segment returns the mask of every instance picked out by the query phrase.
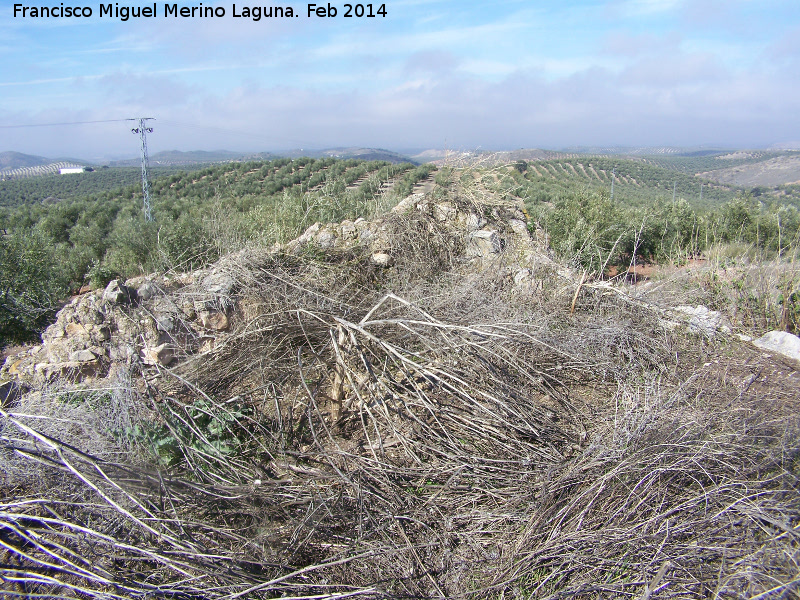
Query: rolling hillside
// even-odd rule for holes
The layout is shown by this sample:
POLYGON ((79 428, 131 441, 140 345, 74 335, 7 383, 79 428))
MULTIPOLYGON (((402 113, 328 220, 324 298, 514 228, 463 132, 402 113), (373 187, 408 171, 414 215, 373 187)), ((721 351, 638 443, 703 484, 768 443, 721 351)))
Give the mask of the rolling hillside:
POLYGON ((23 154, 18 152, 7 151, 5 152, 0 152, 0 171, 10 169, 26 167, 32 167, 47 164, 52 161, 49 159, 43 157, 23 154))
POLYGON ((747 162, 740 165, 708 171, 700 174, 702 176, 723 183, 747 187, 763 186, 770 187, 785 185, 800 184, 800 154, 784 155, 754 162, 747 162))

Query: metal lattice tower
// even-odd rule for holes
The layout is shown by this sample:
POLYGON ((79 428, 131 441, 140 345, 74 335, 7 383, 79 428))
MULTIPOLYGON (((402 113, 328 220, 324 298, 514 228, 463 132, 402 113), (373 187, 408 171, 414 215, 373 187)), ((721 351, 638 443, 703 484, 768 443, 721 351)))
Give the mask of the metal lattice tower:
POLYGON ((153 220, 151 209, 150 190, 148 174, 148 156, 146 134, 154 132, 152 127, 146 127, 146 120, 155 120, 152 118, 129 119, 131 120, 138 121, 138 127, 132 129, 131 132, 140 135, 141 145, 141 161, 142 181, 143 205, 145 220, 149 222, 153 220))

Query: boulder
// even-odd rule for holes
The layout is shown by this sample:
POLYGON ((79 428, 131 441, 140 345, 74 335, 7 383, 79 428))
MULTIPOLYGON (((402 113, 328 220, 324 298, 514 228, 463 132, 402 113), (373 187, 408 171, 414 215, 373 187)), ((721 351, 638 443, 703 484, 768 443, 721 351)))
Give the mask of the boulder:
POLYGON ((500 253, 502 248, 500 238, 496 230, 480 230, 471 232, 468 236, 467 247, 467 256, 487 258, 494 254, 500 253))
POLYGON ((777 353, 794 360, 800 361, 800 337, 784 331, 772 331, 759 338, 752 341, 752 344, 761 349, 777 353))
POLYGON ((142 352, 142 360, 144 364, 151 365, 158 365, 167 366, 173 362, 174 358, 174 350, 165 343, 158 346, 150 348, 145 348, 142 352))
POLYGON ((233 277, 223 272, 215 272, 205 277, 202 281, 201 286, 207 292, 213 294, 226 296, 231 294, 236 283, 233 277))
POLYGON ((117 304, 129 304, 136 300, 136 291, 124 285, 117 279, 110 282, 103 293, 102 299, 104 303, 117 304))

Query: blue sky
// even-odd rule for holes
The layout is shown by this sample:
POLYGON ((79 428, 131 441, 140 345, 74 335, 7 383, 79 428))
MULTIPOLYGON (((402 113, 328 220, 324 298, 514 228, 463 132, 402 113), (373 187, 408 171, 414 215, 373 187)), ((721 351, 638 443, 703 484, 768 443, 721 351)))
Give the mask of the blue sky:
MULTIPOLYGON (((233 6, 268 6, 267 2, 203 2, 204 6, 225 7, 226 18, 164 18, 162 1, 156 18, 122 20, 99 16, 100 1, 69 0, 66 5, 92 7, 93 18, 13 18, 13 2, 0 1, 0 126, 114 119, 136 116, 156 117, 150 150, 229 149, 247 151, 360 145, 399 149, 419 148, 494 149, 612 145, 721 145, 747 148, 800 141, 800 3, 796 0, 617 0, 460 2, 448 0, 388 0, 385 18, 344 18, 342 1, 336 18, 307 17, 307 3, 289 4, 300 17, 258 20, 233 17, 233 6)), ((0 129, 0 150, 87 158, 136 154, 136 144, 125 123, 101 123, 93 125, 0 129)), ((25 6, 58 5, 54 0, 23 2, 25 6)))

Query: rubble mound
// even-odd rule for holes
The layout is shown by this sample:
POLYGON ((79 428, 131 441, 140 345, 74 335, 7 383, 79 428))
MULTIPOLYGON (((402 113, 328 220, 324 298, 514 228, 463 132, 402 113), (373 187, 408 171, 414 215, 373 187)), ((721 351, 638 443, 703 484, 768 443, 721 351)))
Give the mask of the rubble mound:
MULTIPOLYGON (((107 287, 75 297, 57 314, 56 321, 42 334, 42 343, 8 358, 0 373, 0 380, 20 379, 33 384, 58 378, 77 381, 106 376, 121 364, 127 367, 136 362, 152 366, 172 367, 190 357, 207 354, 223 344, 231 334, 231 322, 252 317, 245 289, 264 276, 264 269, 304 256, 329 254, 327 260, 335 262, 344 259, 360 261, 366 271, 402 269, 413 264, 414 278, 422 274, 418 268, 479 273, 489 270, 506 269, 518 286, 530 281, 531 270, 544 265, 560 269, 550 258, 542 235, 531 237, 523 207, 509 203, 474 205, 449 201, 437 202, 423 195, 412 195, 396 206, 391 214, 369 222, 363 219, 326 224, 315 223, 296 239, 267 251, 246 251, 231 255, 202 270, 188 273, 141 276, 126 281, 112 280, 107 287), (420 251, 431 255, 421 262, 420 251), (428 248, 419 247, 425 237, 428 248)), ((394 277, 389 272, 381 277, 390 281, 394 277)))

